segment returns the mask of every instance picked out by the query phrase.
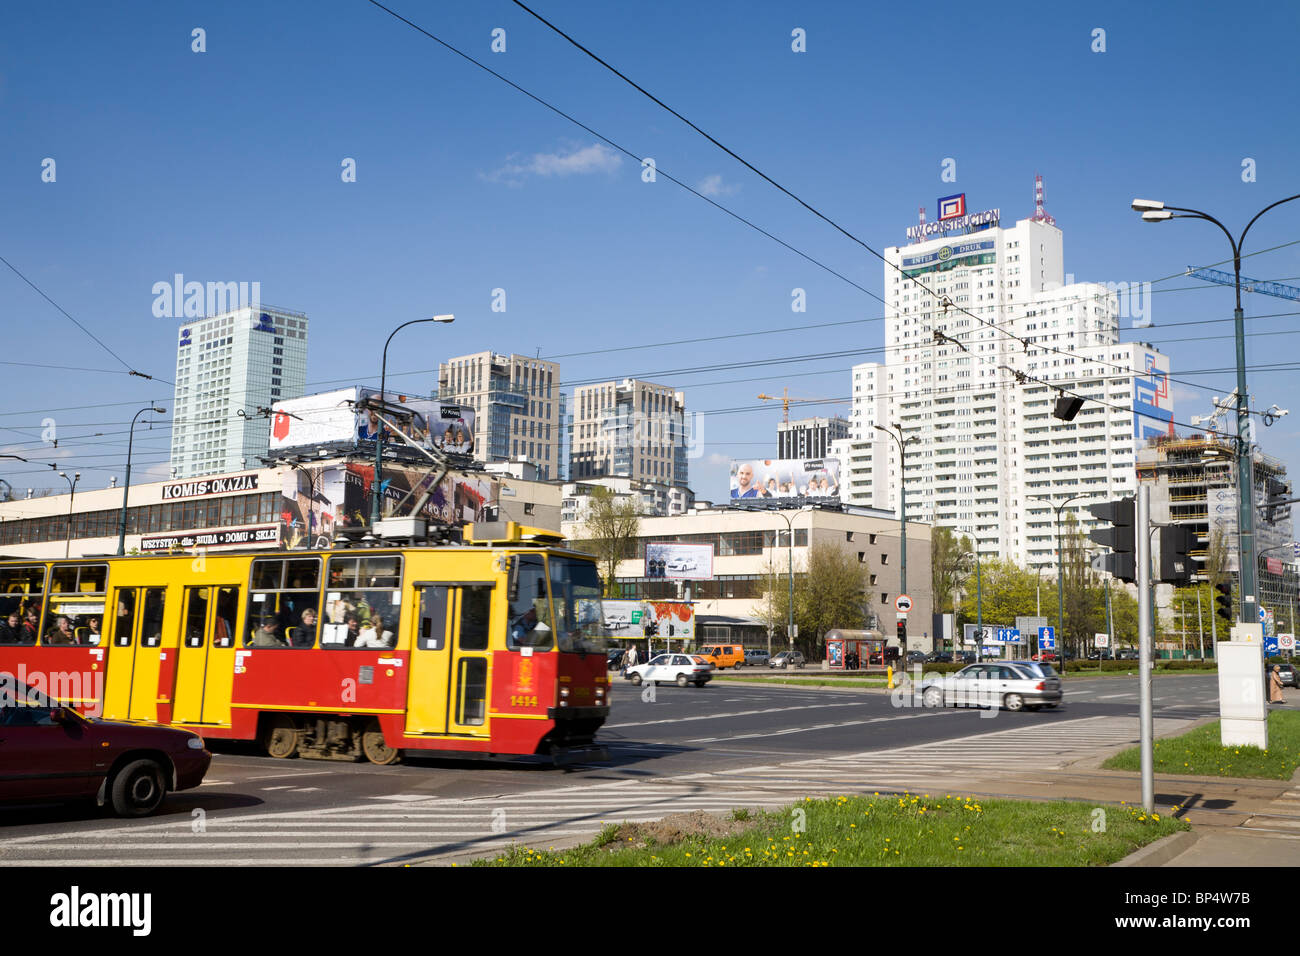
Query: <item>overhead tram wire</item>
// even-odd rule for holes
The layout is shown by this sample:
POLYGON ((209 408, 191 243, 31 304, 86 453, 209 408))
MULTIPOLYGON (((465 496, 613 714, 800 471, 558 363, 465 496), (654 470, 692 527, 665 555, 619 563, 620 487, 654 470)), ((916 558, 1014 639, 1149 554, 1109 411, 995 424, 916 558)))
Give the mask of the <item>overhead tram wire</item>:
MULTIPOLYGON (((639 156, 418 25, 375 0, 366 1, 521 93, 636 161, 641 161, 639 156)), ((689 125, 731 156, 880 260, 901 274, 903 270, 885 259, 879 252, 785 188, 634 83, 636 88, 689 125)), ((726 207, 665 172, 660 166, 655 170, 677 185, 812 263, 836 276, 876 300, 885 303, 884 299, 726 207)), ((1104 359, 1086 357, 1070 351, 1043 344, 1009 331, 953 303, 952 308, 1009 339, 1019 342, 1027 350, 1032 347, 1073 358, 1104 364, 1130 375, 1144 375, 1147 371, 1126 368, 1104 359)), ((904 276, 932 298, 940 299, 929 287, 913 278, 904 276)), ((630 83, 623 75, 583 48, 586 53, 630 83)), ((1191 387, 1208 388, 1198 383, 1182 383, 1191 387)), ((1163 281, 1184 273, 1176 273, 1156 281, 1163 281)), ((417 373, 394 373, 399 374, 426 374, 430 369, 417 373)), ((546 21, 542 20, 551 28, 565 35, 546 21)), ((918 314, 918 323, 925 325, 918 314)), ((927 326, 933 334, 934 326, 927 326)))
MULTIPOLYGON (((915 277, 909 277, 900 266, 890 262, 876 249, 765 173, 623 73, 551 22, 519 0, 511 0, 520 8, 589 57, 696 132, 722 151, 850 240, 864 249, 935 300, 936 305, 944 300, 927 285, 915 277)), ((966 315, 983 325, 1021 343, 1026 351, 1035 346, 1054 353, 1077 359, 1102 363, 1099 359, 1086 357, 1076 353, 1036 343, 983 318, 948 299, 948 307, 966 315)), ((923 312, 915 317, 931 334, 936 331, 935 327, 922 319, 923 312)), ((930 347, 935 350, 940 343, 936 342, 930 347)))
POLYGON ((0 261, 25 283, 121 364, 127 370, 127 374, 167 384, 174 384, 141 372, 137 370, 60 305, 4 257, 0 255, 0 261))
MULTIPOLYGON (((505 83, 520 93, 640 164, 643 158, 537 95, 528 90, 376 0, 366 0, 372 5, 437 43, 447 50, 505 83)), ((668 173, 661 167, 656 165, 656 175, 660 175, 724 213, 883 304, 885 300, 858 283, 799 249, 668 173)))

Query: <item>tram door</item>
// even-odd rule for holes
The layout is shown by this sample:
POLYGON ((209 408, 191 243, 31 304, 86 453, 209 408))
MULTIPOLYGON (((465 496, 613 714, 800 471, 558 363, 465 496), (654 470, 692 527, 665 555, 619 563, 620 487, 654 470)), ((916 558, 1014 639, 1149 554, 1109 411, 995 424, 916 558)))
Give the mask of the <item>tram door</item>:
POLYGON ((229 724, 236 627, 239 604, 239 586, 185 587, 183 598, 181 640, 174 652, 177 656, 173 671, 172 704, 172 720, 177 723, 198 724, 229 724))
POLYGON ((411 734, 442 734, 488 736, 487 701, 489 619, 493 586, 489 584, 462 584, 453 586, 438 584, 417 584, 415 588, 419 607, 410 665, 406 733, 411 734))
POLYGON ((111 603, 106 610, 105 632, 108 636, 104 717, 111 719, 131 719, 154 720, 158 719, 156 693, 160 663, 160 651, 167 588, 163 587, 129 587, 113 589, 111 603))

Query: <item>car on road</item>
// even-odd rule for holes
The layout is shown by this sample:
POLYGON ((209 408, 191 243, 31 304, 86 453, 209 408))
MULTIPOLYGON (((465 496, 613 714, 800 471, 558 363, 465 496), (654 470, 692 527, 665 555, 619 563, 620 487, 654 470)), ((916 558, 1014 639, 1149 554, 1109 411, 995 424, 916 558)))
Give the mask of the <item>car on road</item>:
POLYGON ((123 817, 143 817, 156 811, 168 793, 200 786, 213 758, 200 736, 188 731, 142 721, 111 721, 86 716, 5 673, 0 675, 0 801, 13 804, 92 799, 123 817))
POLYGON ((801 652, 795 651, 782 651, 770 659, 769 663, 769 667, 774 668, 786 669, 792 667, 803 668, 806 662, 804 657, 801 652))
POLYGON ((706 662, 702 662, 692 655, 674 653, 658 655, 646 663, 629 668, 625 676, 635 687, 644 683, 657 684, 665 682, 673 682, 682 688, 693 682, 697 687, 702 687, 713 677, 713 666, 706 662))
POLYGON ((906 658, 906 664, 924 663, 927 659, 928 655, 926 653, 916 650, 908 651, 906 658))
POLYGON ((1048 663, 1014 661, 975 664, 953 674, 931 676, 923 681, 921 687, 922 702, 927 708, 962 704, 1006 709, 1010 711, 1035 710, 1041 707, 1057 707, 1064 698, 1060 679, 1048 663))
POLYGON ((941 651, 935 651, 924 655, 923 663, 952 663, 953 658, 951 652, 941 651))
POLYGON ((607 651, 607 670, 620 669, 623 657, 626 652, 626 648, 612 648, 607 651))
POLYGON ((749 666, 761 666, 770 663, 771 655, 767 650, 758 648, 746 648, 744 654, 744 663, 749 666))

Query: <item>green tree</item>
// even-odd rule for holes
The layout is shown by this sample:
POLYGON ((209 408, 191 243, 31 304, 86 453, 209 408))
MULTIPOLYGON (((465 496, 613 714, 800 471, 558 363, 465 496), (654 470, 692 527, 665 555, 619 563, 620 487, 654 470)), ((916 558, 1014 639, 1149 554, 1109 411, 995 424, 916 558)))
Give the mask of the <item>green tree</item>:
POLYGON ((974 563, 971 554, 971 541, 964 537, 959 539, 953 530, 945 527, 934 527, 931 536, 931 556, 932 596, 935 613, 954 613, 954 600, 957 593, 964 590, 967 581, 973 573, 974 563))
MULTIPOLYGON (((814 543, 805 558, 796 563, 794 587, 794 621, 800 633, 793 646, 813 661, 821 657, 823 636, 831 629, 864 629, 870 614, 867 565, 859 562, 856 555, 829 543, 814 543)), ((788 643, 789 586, 786 567, 769 564, 763 573, 769 585, 765 598, 753 613, 788 643)))
POLYGON ((591 500, 588 513, 581 527, 580 540, 574 544, 596 557, 603 580, 605 597, 616 598, 620 592, 616 577, 618 563, 636 556, 640 525, 637 504, 633 498, 619 499, 612 491, 597 485, 590 494, 591 500))
MULTIPOLYGON (((982 619, 986 626, 1014 626, 1016 616, 1031 616, 1035 613, 1037 576, 1008 560, 998 559, 986 559, 981 562, 980 574, 982 619)), ((977 595, 975 587, 966 587, 960 604, 963 621, 972 622, 977 619, 977 595)), ((1044 580, 1043 603, 1043 616, 1050 616, 1055 613, 1055 588, 1051 592, 1050 613, 1046 584, 1044 580)))

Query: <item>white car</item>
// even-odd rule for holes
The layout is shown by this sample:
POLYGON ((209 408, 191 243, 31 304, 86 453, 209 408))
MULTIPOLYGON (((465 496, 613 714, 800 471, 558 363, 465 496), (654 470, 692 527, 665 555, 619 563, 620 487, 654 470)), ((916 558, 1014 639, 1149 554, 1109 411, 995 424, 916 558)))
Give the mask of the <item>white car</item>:
POLYGON ((950 705, 972 705, 984 707, 1002 707, 1010 711, 1036 710, 1040 707, 1056 707, 1064 699, 1059 677, 1049 664, 1029 661, 1007 661, 971 665, 953 674, 932 676, 924 680, 921 687, 922 701, 925 707, 940 707, 950 705))
POLYGON ((627 627, 630 622, 628 618, 616 615, 610 617, 605 620, 605 627, 609 630, 619 630, 627 627))
POLYGON ((671 560, 668 564, 667 569, 674 572, 680 573, 688 571, 692 571, 696 569, 696 562, 694 559, 678 557, 671 560))
POLYGON ((647 682, 655 684, 671 681, 682 687, 692 683, 701 688, 712 678, 713 667, 709 664, 701 662, 691 655, 672 653, 674 654, 661 654, 653 658, 647 663, 628 668, 625 678, 631 681, 634 686, 647 682))

